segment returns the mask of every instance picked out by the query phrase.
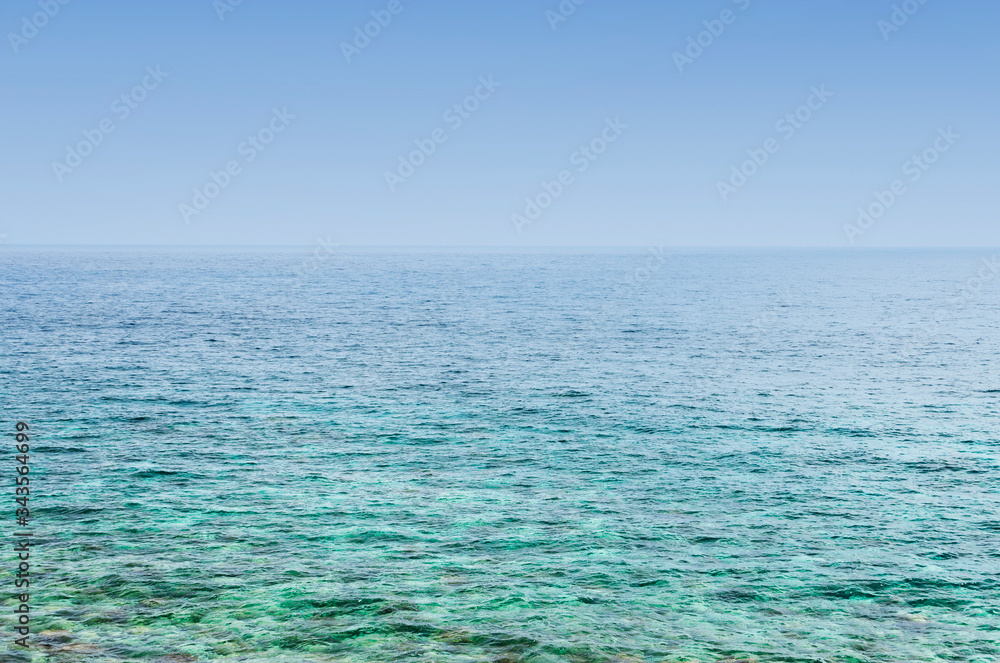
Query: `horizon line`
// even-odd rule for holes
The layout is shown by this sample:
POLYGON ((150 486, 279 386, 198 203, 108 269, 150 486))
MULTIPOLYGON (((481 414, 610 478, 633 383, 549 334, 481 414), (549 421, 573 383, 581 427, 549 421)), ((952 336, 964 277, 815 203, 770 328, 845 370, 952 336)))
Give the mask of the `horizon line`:
MULTIPOLYGON (((651 243, 647 244, 611 245, 446 245, 338 244, 327 245, 339 251, 362 250, 402 250, 409 251, 432 250, 509 250, 513 251, 576 250, 705 250, 838 250, 853 251, 876 250, 999 250, 1000 246, 938 245, 882 245, 862 246, 800 245, 705 245, 681 244, 671 245, 651 243)), ((33 248, 44 249, 269 249, 299 250, 315 248, 316 243, 308 244, 81 244, 41 244, 0 242, 0 248, 23 249, 33 248)))

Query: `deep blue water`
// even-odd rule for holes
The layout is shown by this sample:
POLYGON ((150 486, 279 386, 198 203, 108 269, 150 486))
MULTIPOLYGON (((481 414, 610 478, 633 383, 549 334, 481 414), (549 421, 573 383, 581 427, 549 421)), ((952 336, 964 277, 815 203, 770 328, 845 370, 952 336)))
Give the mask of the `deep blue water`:
MULTIPOLYGON (((33 517, 36 531, 33 648, 20 653, 6 630, 0 654, 11 661, 571 661, 714 661, 729 657, 788 662, 995 661, 1000 657, 1000 348, 997 329, 1000 282, 983 263, 990 251, 778 251, 575 254, 336 253, 311 263, 311 251, 74 251, 8 249, 0 252, 0 401, 4 434, 20 419, 32 425, 33 517)), ((0 553, 0 581, 10 587, 14 553, 0 553)), ((4 591, 0 611, 8 616, 15 603, 4 591)))

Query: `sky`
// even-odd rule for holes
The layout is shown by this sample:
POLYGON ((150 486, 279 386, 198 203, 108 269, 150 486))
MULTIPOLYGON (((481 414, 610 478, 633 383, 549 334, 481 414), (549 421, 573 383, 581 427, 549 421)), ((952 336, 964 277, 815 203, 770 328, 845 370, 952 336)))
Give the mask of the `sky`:
POLYGON ((616 0, 363 0, 334 2, 257 0, 6 0, 0 7, 0 239, 4 244, 309 245, 321 240, 345 246, 710 246, 923 247, 1000 245, 997 191, 1000 3, 990 0, 616 0))

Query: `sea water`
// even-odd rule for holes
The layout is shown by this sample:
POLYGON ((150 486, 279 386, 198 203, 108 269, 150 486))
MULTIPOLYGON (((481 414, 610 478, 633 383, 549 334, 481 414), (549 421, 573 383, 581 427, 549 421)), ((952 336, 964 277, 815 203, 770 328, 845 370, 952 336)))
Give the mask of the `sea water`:
POLYGON ((1000 655, 1000 348, 997 331, 1000 284, 990 251, 874 251, 420 252, 8 249, 0 253, 0 403, 3 407, 5 532, 14 533, 14 424, 31 426, 32 632, 28 651, 13 645, 14 546, 0 545, 4 661, 569 661, 715 661, 729 657, 788 662, 996 661, 1000 655))

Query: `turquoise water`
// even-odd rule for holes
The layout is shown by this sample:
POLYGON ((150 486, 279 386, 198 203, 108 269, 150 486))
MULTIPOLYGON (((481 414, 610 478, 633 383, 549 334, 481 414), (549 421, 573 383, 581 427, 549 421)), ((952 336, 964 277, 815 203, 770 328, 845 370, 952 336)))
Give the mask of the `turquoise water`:
MULTIPOLYGON (((959 303, 956 296, 982 265, 976 252, 691 252, 666 255, 336 254, 302 278, 294 275, 309 253, 7 251, 0 254, 2 324, 0 390, 5 433, 20 419, 31 423, 35 531, 34 644, 27 653, 10 646, 11 595, 2 593, 3 661, 429 661, 708 662, 732 657, 774 661, 996 661, 1000 655, 1000 381, 997 328, 1000 283, 989 283, 959 303), (924 322, 943 308, 934 336, 919 333, 924 322)), ((14 553, 0 553, 0 581, 10 587, 14 553)))

